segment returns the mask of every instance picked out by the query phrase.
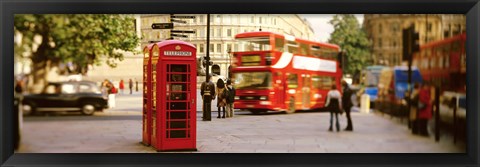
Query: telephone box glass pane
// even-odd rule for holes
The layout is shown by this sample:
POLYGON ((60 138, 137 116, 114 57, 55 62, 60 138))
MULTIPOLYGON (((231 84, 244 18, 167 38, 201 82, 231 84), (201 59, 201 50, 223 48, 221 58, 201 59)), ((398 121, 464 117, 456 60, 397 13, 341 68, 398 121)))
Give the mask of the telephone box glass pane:
POLYGON ((187 135, 187 131, 185 130, 173 130, 169 131, 170 133, 170 138, 185 138, 187 137, 186 133, 187 135))
POLYGON ((186 128, 187 126, 187 122, 185 121, 169 121, 169 126, 167 122, 167 127, 174 129, 177 128, 186 128))
POLYGON ((186 119, 187 117, 187 116, 186 112, 170 112, 170 115, 169 119, 186 119))
POLYGON ((169 102, 168 105, 169 103, 168 107, 170 107, 167 109, 172 110, 186 110, 187 108, 187 106, 185 102, 169 102))

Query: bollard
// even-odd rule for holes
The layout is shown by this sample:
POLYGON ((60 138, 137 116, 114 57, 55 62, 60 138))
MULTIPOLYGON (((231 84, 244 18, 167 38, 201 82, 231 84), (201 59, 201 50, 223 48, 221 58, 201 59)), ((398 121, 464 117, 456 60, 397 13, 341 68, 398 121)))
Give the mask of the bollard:
POLYGON ((203 112, 203 121, 211 121, 211 102, 212 100, 210 95, 204 95, 203 112))
POLYGON ((456 97, 452 99, 453 111, 453 131, 454 141, 453 139, 454 144, 456 143, 457 135, 457 117, 456 119, 457 115, 457 99, 456 97))
POLYGON ((361 110, 359 110, 363 113, 369 113, 370 111, 370 99, 369 95, 365 94, 361 95, 361 104, 360 102, 361 108, 360 106, 361 110))

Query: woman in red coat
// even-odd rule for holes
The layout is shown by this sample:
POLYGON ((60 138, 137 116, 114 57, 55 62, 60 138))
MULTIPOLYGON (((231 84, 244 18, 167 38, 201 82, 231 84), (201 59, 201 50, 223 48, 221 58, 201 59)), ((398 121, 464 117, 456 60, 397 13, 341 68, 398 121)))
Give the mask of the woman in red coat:
POLYGON ((418 112, 419 130, 420 135, 427 136, 429 135, 427 130, 428 120, 432 118, 432 112, 431 95, 430 89, 429 85, 424 83, 421 88, 419 92, 419 97, 418 112))
POLYGON ((121 90, 121 94, 124 94, 124 82, 122 78, 119 84, 119 89, 121 90))

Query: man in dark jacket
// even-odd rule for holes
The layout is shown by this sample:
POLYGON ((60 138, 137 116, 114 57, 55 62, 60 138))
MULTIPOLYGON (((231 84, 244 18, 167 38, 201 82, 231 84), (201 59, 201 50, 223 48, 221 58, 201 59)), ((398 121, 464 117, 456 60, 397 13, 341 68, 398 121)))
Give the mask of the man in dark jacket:
POLYGON ((343 130, 348 131, 353 131, 353 126, 350 113, 351 109, 353 105, 351 99, 352 94, 352 90, 349 87, 348 83, 344 80, 342 80, 342 85, 343 89, 342 94, 343 92, 342 100, 342 104, 344 112, 345 111, 347 119, 347 127, 343 130))
POLYGON ((207 80, 208 81, 203 82, 201 86, 201 92, 202 100, 204 101, 203 106, 203 117, 202 117, 204 121, 211 121, 211 102, 215 97, 215 85, 211 80, 212 76, 213 75, 209 74, 207 80))

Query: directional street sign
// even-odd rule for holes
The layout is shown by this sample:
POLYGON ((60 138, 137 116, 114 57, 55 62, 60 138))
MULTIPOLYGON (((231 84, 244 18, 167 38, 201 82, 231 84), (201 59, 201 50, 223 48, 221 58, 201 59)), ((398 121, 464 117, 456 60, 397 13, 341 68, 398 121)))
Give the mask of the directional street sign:
POLYGON ((183 30, 172 30, 169 32, 174 33, 195 33, 195 31, 183 30))
POLYGON ((171 18, 184 19, 194 19, 197 17, 193 16, 177 16, 171 15, 171 18))
POLYGON ((173 27, 173 23, 153 23, 152 25, 152 29, 173 29, 174 25, 173 27))
POLYGON ((181 20, 171 19, 171 22, 180 23, 186 24, 188 22, 181 20))
POLYGON ((182 37, 186 38, 189 36, 185 35, 175 34, 170 34, 170 36, 175 37, 182 37))

